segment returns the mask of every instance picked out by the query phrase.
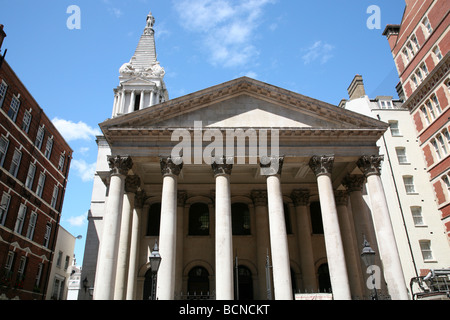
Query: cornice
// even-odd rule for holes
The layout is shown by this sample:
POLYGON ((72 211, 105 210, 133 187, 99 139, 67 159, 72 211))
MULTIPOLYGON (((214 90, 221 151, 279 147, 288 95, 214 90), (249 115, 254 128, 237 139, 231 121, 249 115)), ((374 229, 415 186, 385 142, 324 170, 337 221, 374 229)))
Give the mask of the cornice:
POLYGON ((425 79, 422 83, 412 94, 405 102, 403 106, 412 112, 421 105, 424 101, 430 94, 436 86, 440 84, 450 73, 450 51, 446 55, 425 79))
POLYGON ((210 87, 206 89, 177 98, 149 108, 107 120, 99 125, 104 132, 115 127, 135 127, 144 122, 149 126, 154 125, 165 120, 191 112, 239 95, 245 94, 295 110, 304 112, 336 122, 357 128, 362 127, 373 127, 371 128, 384 127, 387 129, 387 125, 380 121, 348 110, 343 109, 331 104, 308 97, 303 95, 246 77, 242 77, 225 83, 210 87))

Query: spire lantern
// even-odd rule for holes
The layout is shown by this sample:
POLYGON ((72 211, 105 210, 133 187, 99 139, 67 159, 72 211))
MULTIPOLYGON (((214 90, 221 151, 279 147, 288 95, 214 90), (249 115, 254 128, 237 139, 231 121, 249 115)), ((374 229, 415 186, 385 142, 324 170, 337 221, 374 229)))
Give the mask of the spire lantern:
POLYGON ((165 75, 165 71, 157 59, 154 31, 155 19, 151 11, 146 18, 146 24, 134 54, 129 62, 122 65, 119 71, 119 75, 120 85, 114 90, 115 94, 115 98, 112 117, 116 117, 125 114, 144 109, 166 101, 169 99, 167 90, 163 79, 165 75))

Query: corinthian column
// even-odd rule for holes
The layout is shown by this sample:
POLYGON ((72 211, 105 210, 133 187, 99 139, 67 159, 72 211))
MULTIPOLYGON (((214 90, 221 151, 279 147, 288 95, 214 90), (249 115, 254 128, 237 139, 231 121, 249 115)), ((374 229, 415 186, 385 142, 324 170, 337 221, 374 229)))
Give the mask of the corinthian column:
POLYGON ((132 300, 136 299, 136 289, 138 266, 138 255, 139 249, 140 231, 139 233, 143 206, 147 198, 145 191, 137 191, 135 197, 133 214, 132 215, 132 220, 131 233, 129 262, 128 275, 127 287, 126 300, 132 300))
POLYGON ((262 276, 266 273, 266 263, 267 251, 270 247, 269 234, 269 227, 267 203, 267 190, 256 190, 251 192, 251 196, 253 200, 255 207, 256 234, 257 264, 258 275, 259 285, 258 300, 267 300, 267 292, 263 288, 267 288, 266 277, 262 276))
POLYGON ((130 231, 132 215, 132 212, 134 208, 135 193, 140 185, 140 177, 133 175, 135 176, 127 176, 125 180, 125 193, 123 203, 121 224, 118 254, 114 300, 124 300, 126 291, 129 260, 130 238, 130 231))
POLYGON ((297 227, 299 239, 300 257, 304 289, 308 292, 315 292, 317 289, 317 283, 315 271, 314 260, 311 236, 312 232, 308 209, 310 194, 308 190, 293 190, 291 197, 295 205, 297 217, 297 227))
POLYGON ((394 300, 408 300, 409 298, 405 281, 392 225, 385 195, 380 176, 381 163, 383 160, 383 156, 362 156, 357 163, 357 165, 366 177, 368 190, 372 208, 372 217, 374 221, 376 235, 380 252, 380 256, 383 264, 384 274, 390 296, 394 300))
POLYGON ((347 271, 343 246, 334 196, 334 192, 331 177, 332 169, 334 162, 334 156, 323 156, 321 157, 315 156, 311 158, 309 165, 318 179, 317 180, 322 216, 327 257, 334 300, 351 300, 351 295, 347 271))
POLYGON ((215 193, 216 209, 216 234, 215 245, 216 287, 216 296, 217 300, 234 300, 233 259, 232 234, 231 203, 230 178, 233 166, 232 163, 234 158, 225 158, 214 159, 211 166, 216 180, 216 189, 215 193))
POLYGON ((102 236, 99 249, 99 255, 96 272, 96 276, 94 290, 94 300, 112 300, 114 297, 114 288, 116 272, 118 244, 116 240, 119 236, 120 224, 120 215, 122 210, 122 206, 124 190, 124 181, 128 172, 132 167, 132 162, 131 157, 109 156, 108 161, 111 171, 109 191, 104 217, 102 236))
POLYGON ((183 166, 181 158, 174 158, 168 157, 160 159, 161 171, 163 178, 163 184, 161 208, 160 237, 159 235, 161 262, 158 273, 157 288, 157 298, 160 300, 173 300, 175 291, 176 242, 177 203, 177 180, 183 166))
POLYGON ((261 166, 261 173, 267 176, 267 189, 268 199, 269 221, 271 247, 275 298, 277 300, 293 300, 292 284, 291 277, 289 252, 284 211, 283 197, 281 187, 281 175, 284 157, 271 157, 269 161, 262 161, 261 166))

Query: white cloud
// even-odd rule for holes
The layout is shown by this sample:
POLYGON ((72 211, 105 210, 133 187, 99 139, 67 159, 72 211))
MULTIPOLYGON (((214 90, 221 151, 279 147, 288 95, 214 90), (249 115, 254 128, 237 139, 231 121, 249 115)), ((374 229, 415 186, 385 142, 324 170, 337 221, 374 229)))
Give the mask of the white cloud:
POLYGON ((320 64, 324 64, 333 57, 333 54, 334 46, 330 45, 327 43, 320 41, 316 41, 313 45, 305 50, 306 52, 302 57, 303 60, 305 65, 314 62, 318 60, 320 64))
POLYGON ((86 221, 87 217, 87 213, 77 216, 71 217, 70 216, 67 220, 68 223, 73 227, 80 227, 84 225, 86 221))
POLYGON ((113 7, 112 8, 108 8, 108 11, 117 18, 120 18, 123 14, 123 13, 120 9, 113 7))
POLYGON ((181 25, 188 30, 202 35, 203 42, 209 51, 210 61, 213 65, 221 65, 227 67, 232 67, 245 65, 258 55, 258 51, 253 42, 255 37, 255 33, 260 24, 264 6, 270 3, 274 3, 274 0, 242 0, 238 2, 230 0, 175 0, 174 4, 179 16, 181 25))
POLYGON ((60 119, 55 117, 52 121, 56 128, 63 136, 67 141, 82 140, 90 140, 96 136, 101 134, 100 130, 96 128, 91 127, 85 123, 81 121, 77 123, 75 123, 69 120, 60 119))
POLYGON ((88 164, 85 160, 81 160, 73 159, 71 163, 71 169, 73 169, 81 179, 84 182, 88 182, 93 180, 95 175, 96 163, 88 164))

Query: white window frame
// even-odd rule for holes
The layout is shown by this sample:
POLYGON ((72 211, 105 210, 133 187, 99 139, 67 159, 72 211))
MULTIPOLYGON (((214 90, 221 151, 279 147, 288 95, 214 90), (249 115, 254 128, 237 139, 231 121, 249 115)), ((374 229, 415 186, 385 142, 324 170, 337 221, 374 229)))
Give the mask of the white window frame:
POLYGON ((53 137, 48 137, 45 149, 44 156, 48 159, 50 159, 53 147, 53 137))
POLYGON ((441 51, 438 45, 436 45, 433 49, 432 51, 435 57, 437 62, 439 63, 443 58, 441 51))
POLYGON ((6 220, 6 216, 7 216, 11 199, 11 195, 5 192, 3 192, 0 204, 0 225, 4 225, 6 220))
POLYGON ((37 214, 36 212, 32 212, 30 216, 30 218, 27 231, 26 237, 31 240, 33 240, 34 234, 35 229, 37 221, 37 214))
POLYGON ((414 177, 412 176, 403 176, 403 180, 405 188, 407 194, 415 194, 417 193, 414 182, 414 177))
POLYGON ((409 164, 408 159, 406 152, 406 148, 404 147, 398 147, 397 146, 396 151, 398 162, 400 165, 409 164))
POLYGON ((10 167, 9 173, 14 177, 16 178, 20 165, 22 156, 22 152, 18 149, 16 148, 14 152, 10 167))
POLYGON ((39 287, 41 279, 43 267, 43 263, 40 263, 38 266, 38 270, 36 274, 35 285, 37 287, 39 287))
POLYGON ((2 81, 0 84, 0 107, 2 107, 5 99, 8 87, 7 83, 3 80, 2 81))
POLYGON ((46 176, 44 172, 41 172, 39 178, 38 183, 36 189, 36 194, 40 197, 42 197, 43 190, 45 185, 46 176))
POLYGON ((398 137, 402 136, 399 126, 399 122, 397 121, 389 121, 389 124, 392 138, 393 137, 398 137))
POLYGON ((14 122, 16 121, 20 106, 21 103, 19 97, 18 97, 14 95, 12 100, 11 101, 10 107, 7 114, 8 114, 8 117, 14 122))
POLYGON ((51 202, 51 207, 55 209, 56 209, 57 200, 59 191, 59 189, 57 185, 55 185, 53 190, 51 202))
POLYGON ((64 168, 65 160, 65 154, 63 153, 61 153, 58 164, 58 170, 62 172, 64 168))
POLYGON ((435 110, 436 110, 438 114, 442 114, 442 109, 440 105, 439 101, 436 95, 434 93, 431 97, 431 101, 433 102, 435 110))
POLYGON ((7 257, 5 265, 5 269, 8 271, 11 271, 12 269, 13 261, 14 263, 15 252, 11 251, 9 251, 7 257))
POLYGON ((49 243, 51 235, 52 227, 50 223, 47 223, 46 226, 46 231, 44 235, 44 241, 43 245, 48 248, 49 243))
POLYGON ((416 227, 420 227, 425 226, 425 223, 423 217, 422 211, 422 207, 418 206, 414 206, 410 207, 413 220, 415 228, 416 227))
POLYGON ((45 129, 44 126, 39 126, 39 128, 36 136, 35 145, 38 149, 41 149, 44 138, 45 133, 45 129))
POLYGON ((20 278, 24 276, 25 270, 27 259, 25 256, 22 256, 20 259, 18 270, 18 277, 20 278))
POLYGON ((32 119, 31 108, 30 110, 26 110, 23 117, 22 125, 21 127, 24 132, 28 133, 29 131, 30 126, 32 119))
POLYGON ((34 163, 30 163, 30 165, 27 173, 27 177, 25 183, 25 187, 31 190, 33 185, 34 180, 36 171, 36 166, 34 163))
POLYGON ((3 166, 5 158, 6 158, 7 151, 9 146, 9 140, 5 137, 2 135, 0 138, 0 166, 3 166))
POLYGON ((432 34, 433 30, 433 29, 427 16, 425 16, 422 21, 422 23, 425 28, 426 38, 427 38, 432 34))
POLYGON ((422 255, 424 261, 430 261, 434 260, 433 252, 431 246, 431 241, 429 240, 420 240, 419 243, 422 255))
POLYGON ((16 221, 14 229, 14 233, 15 232, 21 235, 23 227, 25 219, 26 219, 27 207, 26 205, 22 204, 21 204, 19 209, 18 212, 16 221))

